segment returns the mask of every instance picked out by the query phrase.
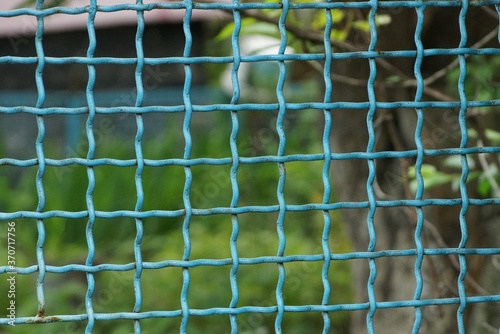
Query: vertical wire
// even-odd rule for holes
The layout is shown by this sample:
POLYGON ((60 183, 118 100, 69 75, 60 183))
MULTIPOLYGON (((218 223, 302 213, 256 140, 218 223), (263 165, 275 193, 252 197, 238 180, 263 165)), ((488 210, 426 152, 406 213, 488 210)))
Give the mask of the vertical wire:
MULTIPOLYGON (((144 193, 142 181, 142 176, 144 168, 144 161, 142 147, 142 142, 144 131, 144 125, 141 113, 137 113, 136 116, 137 131, 135 141, 135 148, 137 163, 137 167, 135 175, 135 181, 137 196, 135 208, 136 213, 142 211, 144 200, 144 193)), ((144 66, 144 54, 142 41, 143 37, 145 24, 144 19, 144 12, 141 10, 137 10, 137 29, 135 43, 137 55, 137 65, 135 75, 135 80, 137 92, 135 107, 141 107, 144 99, 144 90, 142 77, 142 73, 144 66)), ((142 303, 141 277, 143 269, 141 246, 144 231, 142 219, 135 217, 136 229, 136 235, 134 249, 136 268, 134 279, 135 303, 133 311, 140 312, 142 303)), ((134 320, 134 329, 136 334, 141 333, 141 329, 140 320, 134 320)), ((136 0, 136 4, 142 4, 142 0, 136 0)))
MULTIPOLYGON (((86 201, 88 213, 88 220, 86 228, 86 237, 88 248, 88 255, 86 261, 86 266, 92 266, 95 255, 95 247, 93 235, 93 229, 96 217, 92 196, 95 188, 95 174, 92 166, 87 166, 87 173, 89 182, 86 194, 86 201)), ((88 71, 88 81, 86 89, 86 96, 89 113, 86 124, 86 131, 89 148, 88 147, 87 161, 94 158, 96 146, 93 130, 93 126, 96 110, 93 91, 95 83, 96 73, 94 65, 87 65, 88 71)), ((85 331, 87 333, 91 333, 95 322, 92 298, 95 288, 95 280, 94 276, 91 272, 87 272, 86 275, 88 283, 88 287, 85 299, 85 305, 88 318, 88 322, 85 331)), ((89 46, 87 52, 87 58, 93 58, 96 46, 96 39, 94 23, 97 10, 97 0, 91 0, 90 5, 88 8, 89 14, 87 24, 87 28, 89 39, 89 46)))
MULTIPOLYGON (((322 301, 323 306, 328 305, 331 292, 331 288, 329 280, 329 271, 331 259, 331 253, 329 241, 331 226, 331 218, 328 210, 323 210, 323 215, 324 225, 322 237, 322 246, 324 257, 324 262, 322 270, 322 281, 324 289, 322 301)), ((331 157, 330 138, 332 122, 331 111, 328 109, 324 109, 324 113, 325 123, 323 135, 324 162, 322 174, 322 178, 324 187, 323 204, 327 204, 330 202, 331 192, 330 179, 329 174, 331 162, 331 157)), ((326 23, 324 32, 325 61, 323 74, 325 84, 324 103, 330 103, 332 95, 331 67, 332 59, 331 35, 332 25, 332 20, 331 9, 325 9, 326 23)), ((324 324, 323 333, 325 334, 330 333, 330 320, 328 312, 322 312, 324 324)), ((331 0, 326 1, 331 2, 331 0)))
MULTIPOLYGON (((36 176, 36 186, 38 198, 38 202, 36 212, 43 212, 46 202, 43 184, 43 177, 45 173, 46 162, 43 147, 43 142, 45 135, 45 127, 44 120, 42 115, 36 115, 36 119, 38 131, 35 145, 38 163, 38 168, 36 176)), ((45 303, 43 285, 46 272, 43 248, 45 241, 45 229, 43 219, 36 219, 38 236, 36 252, 39 275, 37 279, 37 294, 38 304, 37 317, 43 317, 45 312, 45 303)), ((45 89, 43 79, 43 72, 45 64, 44 50, 42 42, 44 31, 44 16, 37 16, 37 28, 35 36, 35 45, 37 56, 37 66, 35 74, 35 79, 38 95, 36 105, 37 108, 41 108, 45 101, 45 89)), ((36 5, 36 10, 42 10, 43 4, 43 0, 37 0, 36 5)))
MULTIPOLYGON (((424 23, 424 15, 425 5, 416 6, 417 16, 417 26, 416 24, 414 39, 417 51, 414 67, 414 72, 417 83, 417 87, 415 97, 415 102, 420 102, 422 98, 424 86, 423 78, 421 72, 421 67, 423 59, 424 49, 421 39, 421 35, 424 23)), ((416 286, 414 296, 414 300, 420 300, 423 288, 423 279, 421 270, 424 254, 424 248, 422 242, 422 235, 424 220, 424 214, 421 206, 416 206, 417 219, 414 237, 417 250, 417 257, 415 262, 414 271, 416 286)), ((422 140, 422 131, 424 123, 424 114, 422 109, 416 108, 417 119, 417 123, 414 137, 417 150, 417 156, 415 166, 417 185, 417 189, 415 197, 416 201, 422 201, 424 189, 424 182, 421 171, 424 155, 424 148, 422 140)), ((422 312, 420 307, 415 307, 415 318, 412 333, 417 334, 421 326, 422 312)))
MULTIPOLYGON (((237 178, 237 174, 239 166, 239 155, 237 145, 237 140, 239 128, 239 124, 237 111, 233 110, 231 112, 232 130, 230 136, 230 146, 232 158, 232 164, 230 174, 230 179, 232 187, 232 191, 231 208, 236 208, 239 200, 239 188, 237 178)), ((230 272, 230 282, 232 297, 230 303, 230 308, 236 308, 239 298, 239 294, 237 280, 237 274, 239 266, 239 260, 237 246, 237 240, 239 232, 239 224, 237 214, 231 214, 232 230, 230 241, 230 247, 232 262, 232 266, 230 272)), ((233 58, 232 75, 231 75, 233 90, 233 96, 231 100, 231 104, 237 104, 240 96, 240 89, 238 77, 238 70, 240 65, 241 59, 239 44, 239 36, 241 29, 241 16, 239 10, 234 10, 233 15, 235 24, 233 34, 231 39, 234 59, 233 58)), ((234 334, 238 333, 237 315, 230 314, 231 333, 234 334)), ((239 0, 232 0, 235 5, 239 5, 239 0)))
MULTIPOLYGON (((469 171, 468 167, 467 154, 461 154, 461 165, 462 169, 459 187, 461 195, 461 200, 462 204, 459 216, 459 220, 461 233, 461 239, 458 247, 462 249, 466 247, 468 237, 468 233, 466 217, 469 201, 466 183, 469 171)), ((467 100, 465 89, 465 81, 467 69, 466 62, 466 56, 462 54, 458 55, 460 72, 458 83, 458 89, 460 100, 459 124, 461 132, 461 137, 460 148, 466 148, 468 140, 467 126, 466 122, 467 100)), ((460 334, 465 333, 464 320, 464 314, 467 303, 466 296, 465 283, 464 283, 467 272, 466 256, 460 253, 459 260, 460 270, 458 280, 459 304, 457 315, 458 329, 460 334)), ((459 21, 460 39, 459 48, 466 48, 467 40, 466 16, 468 9, 468 1, 462 1, 462 7, 459 16, 459 21)))
MULTIPOLYGON (((185 109, 185 116, 183 126, 183 133, 185 141, 185 146, 183 158, 190 160, 192 148, 192 138, 190 132, 190 127, 193 109, 190 97, 190 93, 192 78, 192 72, 189 64, 184 64, 185 78, 183 92, 183 98, 185 109)), ((192 172, 190 166, 184 166, 185 176, 185 183, 183 193, 183 201, 185 209, 185 218, 183 224, 182 231, 184 242, 184 246, 183 261, 189 261, 191 250, 191 243, 189 230, 192 214, 192 208, 190 198, 190 191, 192 184, 192 172)), ((183 279, 183 283, 181 291, 181 300, 182 317, 180 329, 180 333, 187 333, 187 328, 189 315, 188 298, 188 294, 190 282, 190 273, 187 267, 182 267, 183 279)), ((193 5, 192 0, 182 0, 186 10, 183 22, 183 27, 185 38, 185 46, 183 54, 184 57, 189 57, 191 52, 192 44, 192 37, 190 25, 192 15, 193 5)))
MULTIPOLYGON (((284 129, 284 121, 286 114, 286 103, 283 91, 286 78, 286 66, 285 61, 278 61, 279 75, 276 91, 278 102, 278 113, 276 125, 277 131, 279 138, 278 156, 284 156, 286 144, 286 137, 284 129)), ((286 236, 284 230, 284 226, 286 211, 286 204, 284 195, 284 191, 286 176, 285 164, 282 162, 278 162, 279 176, 277 191, 277 197, 279 206, 279 210, 277 222, 277 231, 279 242, 277 256, 280 257, 284 256, 286 244, 286 236)), ((275 321, 275 333, 282 333, 282 324, 284 312, 284 305, 283 290, 286 274, 283 262, 277 264, 279 273, 278 281, 276 289, 277 311, 277 315, 275 321)), ((287 46, 287 32, 285 26, 289 8, 289 0, 282 0, 282 12, 279 19, 280 44, 278 54, 284 54, 287 46)))
MULTIPOLYGON (((367 127, 369 137, 367 147, 367 153, 373 153, 376 139, 373 120, 376 112, 376 99, 374 85, 377 73, 376 62, 375 58, 369 58, 369 63, 370 73, 367 84, 367 88, 369 101, 369 109, 367 115, 367 127)), ((376 210, 376 199, 373 186, 376 175, 376 168, 374 159, 368 159, 369 174, 366 185, 369 204, 369 211, 367 217, 367 225, 370 239, 368 247, 368 252, 374 252, 376 244, 376 234, 374 218, 376 210)), ((369 270, 370 272, 367 285, 369 304, 369 310, 366 318, 368 333, 373 334, 374 330, 373 318, 377 309, 374 285, 377 274, 376 263, 374 258, 369 258, 369 270)), ((377 42, 377 34, 375 18, 378 7, 378 0, 370 0, 371 8, 369 15, 370 37, 369 52, 375 50, 377 42)))
MULTIPOLYGON (((495 7, 495 9, 497 13, 499 20, 499 27, 500 25, 500 5, 498 4, 496 4, 495 7)), ((497 39, 500 44, 500 29, 498 29, 497 34, 497 39)), ((499 330, 500 332, 500 327, 499 330)))

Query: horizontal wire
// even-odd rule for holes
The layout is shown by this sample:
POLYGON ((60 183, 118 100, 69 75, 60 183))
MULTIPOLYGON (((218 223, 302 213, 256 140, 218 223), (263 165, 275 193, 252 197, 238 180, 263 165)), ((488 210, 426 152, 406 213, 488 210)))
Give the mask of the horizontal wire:
MULTIPOLYGON (((10 10, 0 11, 0 17, 14 17, 24 15, 43 17, 59 14, 76 15, 89 13, 92 9, 88 6, 76 7, 72 8, 68 7, 59 6, 54 8, 41 9, 21 8, 10 10)), ((141 11, 187 9, 185 2, 170 1, 145 4, 119 4, 111 6, 106 6, 98 5, 95 10, 98 12, 109 13, 127 11, 141 11)), ((256 2, 240 3, 218 2, 214 1, 209 3, 205 2, 193 2, 192 7, 195 10, 241 10, 262 9, 282 9, 282 4, 277 2, 256 2)), ((369 1, 349 2, 327 2, 323 3, 311 1, 312 2, 289 3, 290 10, 305 9, 370 9, 372 5, 369 1)), ((452 0, 444 0, 439 1, 412 2, 404 1, 379 1, 377 5, 380 8, 398 8, 403 7, 414 8, 423 6, 430 7, 462 7, 462 1, 452 0)), ((470 5, 479 7, 483 6, 500 5, 500 0, 482 0, 480 1, 471 1, 470 5)))

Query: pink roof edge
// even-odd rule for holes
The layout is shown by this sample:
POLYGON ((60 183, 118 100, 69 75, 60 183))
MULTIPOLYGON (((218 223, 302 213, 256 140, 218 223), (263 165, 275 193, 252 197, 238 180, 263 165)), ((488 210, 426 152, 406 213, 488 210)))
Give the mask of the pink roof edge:
MULTIPOLYGON (((0 17, 0 37, 31 36, 35 33, 37 26, 36 17, 29 15, 23 15, 12 17, 0 17)), ((86 29, 88 15, 84 14, 78 15, 57 14, 48 16, 44 20, 44 32, 48 33, 75 30, 81 30, 86 29)), ((128 25, 135 25, 137 21, 137 13, 133 11, 122 11, 108 13, 98 12, 95 21, 95 27, 99 28, 128 25)), ((185 10, 154 10, 144 12, 144 15, 146 24, 172 23, 181 22, 185 14, 185 10)), ((192 18, 194 20, 207 19, 211 18, 216 19, 220 19, 223 14, 217 11, 211 11, 194 10, 192 18)), ((8 1, 0 0, 0 11, 9 11, 17 8, 26 0, 10 0, 8 1)), ((98 5, 105 6, 110 6, 120 4, 135 4, 135 0, 97 0, 98 5)), ((89 0, 67 0, 62 6, 71 8, 89 6, 89 0)), ((163 1, 143 0, 144 5, 145 4, 163 1)))

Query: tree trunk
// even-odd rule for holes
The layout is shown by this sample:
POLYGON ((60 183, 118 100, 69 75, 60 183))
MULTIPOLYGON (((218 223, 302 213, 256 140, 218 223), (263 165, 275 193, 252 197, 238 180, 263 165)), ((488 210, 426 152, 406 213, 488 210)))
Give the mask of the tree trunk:
MULTIPOLYGON (((376 207, 374 222, 376 234, 376 251, 416 249, 415 234, 417 216, 415 207, 376 207)), ((375 258, 377 273, 374 289, 377 302, 413 300, 415 292, 415 256, 375 258)), ((415 150, 416 111, 402 108, 389 110, 376 109, 376 142, 375 151, 388 151, 415 150)), ((458 247, 462 235, 459 223, 460 206, 423 207, 425 221, 421 240, 426 249, 449 248, 458 247)), ((333 153, 366 152, 368 143, 367 110, 359 109, 332 110, 333 120, 331 144, 333 153)), ((458 297, 458 279, 459 269, 457 257, 426 255, 422 264, 423 290, 420 299, 458 297)), ((367 202, 368 162, 362 159, 334 160, 331 172, 335 187, 336 201, 367 202)), ((459 8, 428 8, 425 12, 425 23, 422 38, 425 48, 453 48, 459 45, 458 16, 459 8)), ((376 159, 376 199, 381 200, 415 199, 415 194, 409 193, 406 172, 407 165, 415 165, 415 159, 387 159, 376 159)), ((425 126, 422 136, 425 150, 459 146, 458 110, 424 109, 425 126)), ((392 23, 380 29, 377 50, 415 50, 414 38, 416 18, 415 9, 402 9, 391 13, 392 23)), ((498 213, 498 208, 482 208, 470 205, 467 215, 469 238, 467 247, 498 247, 500 228, 491 222, 498 213)), ((457 304, 422 307, 422 320, 419 333, 445 334, 458 332, 457 304)), ((415 309, 411 307, 376 309, 373 321, 375 332, 384 334, 411 333, 415 317, 415 309)), ((370 240, 367 225, 367 209, 343 209, 344 220, 352 241, 353 251, 367 251, 370 240)), ((485 328, 499 325, 498 315, 483 304, 468 304, 465 313, 466 326, 474 333, 486 333, 485 328)), ((484 289, 497 294, 491 276, 499 271, 491 266, 484 270, 484 257, 467 257, 468 277, 479 282, 484 289)), ((487 18, 481 9, 471 8, 468 14, 469 46, 497 25, 496 21, 487 18)), ((369 260, 355 260, 353 264, 355 303, 368 303, 367 285, 370 275, 369 260)), ((368 59, 354 59, 347 61, 333 61, 332 73, 367 81, 369 74, 368 59)), ((333 101, 368 101, 367 86, 355 86, 336 81, 333 88, 333 101)), ((415 101, 415 88, 389 87, 377 85, 375 92, 377 101, 415 101)), ((446 66, 454 58, 448 57, 429 57, 424 59, 422 70, 425 77, 446 66)), ((367 311, 352 311, 351 333, 367 333, 367 311)), ((387 60, 409 78, 414 78, 414 58, 395 58, 387 60)), ((447 185, 424 192, 424 196, 430 198, 460 198, 460 194, 447 185)), ((377 63, 377 82, 384 83, 384 78, 395 74, 386 71, 377 63)), ((474 281, 467 281, 467 296, 485 293, 474 286, 474 281)), ((468 184, 468 193, 471 198, 477 198, 473 186, 468 184)), ((425 163, 438 163, 442 158, 426 158, 425 163)), ((444 91, 444 83, 436 83, 433 88, 444 91)), ((353 43, 360 40, 353 35, 353 43)))

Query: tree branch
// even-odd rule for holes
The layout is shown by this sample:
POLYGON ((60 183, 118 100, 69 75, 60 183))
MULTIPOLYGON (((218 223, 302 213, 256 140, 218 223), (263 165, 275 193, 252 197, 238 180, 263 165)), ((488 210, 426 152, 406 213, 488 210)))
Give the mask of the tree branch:
MULTIPOLYGON (((494 192, 495 197, 500 197, 500 188, 498 184, 494 178, 492 174, 484 153, 480 153, 479 155, 478 153, 478 159, 483 170, 485 176, 490 183, 492 188, 494 192)), ((482 142, 479 138, 478 143, 478 147, 482 147, 483 146, 482 142)))
MULTIPOLYGON (((448 244, 447 244, 434 224, 428 220, 424 218, 423 226, 433 237, 438 246, 442 248, 450 248, 448 244)), ((473 278, 469 275, 466 275, 465 280, 476 292, 482 295, 491 295, 491 293, 485 289, 473 278)), ((395 199, 383 192, 380 187, 376 179, 375 180, 373 186, 377 197, 388 200, 395 200, 395 199)), ((461 268, 456 256, 449 254, 447 256, 452 266, 455 270, 460 271, 461 268)), ((416 212, 407 206, 403 208, 409 217, 411 217, 416 223, 417 219, 416 212)))
MULTIPOLYGON (((458 59, 455 60, 442 69, 424 79, 424 84, 423 93, 439 101, 453 101, 453 98, 439 90, 429 87, 431 84, 444 77, 452 70, 458 66, 458 59)), ((413 87, 417 87, 417 83, 415 79, 409 77, 396 67, 386 60, 382 58, 375 58, 376 62, 384 69, 402 79, 403 80, 396 84, 378 83, 389 87, 394 86, 413 87)), ((286 30, 298 38, 304 40, 319 44, 324 44, 324 35, 318 32, 302 28, 294 24, 286 22, 285 25, 286 30)), ((257 20, 275 25, 278 25, 278 19, 271 17, 256 10, 239 11, 242 16, 254 18, 257 20)), ((354 52, 363 51, 363 50, 348 42, 330 39, 330 43, 332 47, 354 52)), ((365 86, 366 82, 356 79, 333 74, 332 79, 355 86, 365 86)), ((470 47, 472 48, 480 48, 497 36, 498 28, 495 28, 483 38, 470 47)), ((227 10, 226 13, 232 13, 232 10, 227 10)), ((203 0, 201 1, 211 2, 211 0, 203 0)), ((467 58, 471 55, 465 55, 467 58)))
MULTIPOLYGON (((450 71, 457 67, 460 60, 457 58, 445 67, 438 71, 434 73, 425 79, 424 80, 424 85, 430 85, 447 75, 450 71)), ((497 36, 498 31, 498 27, 494 29, 480 40, 470 47, 474 49, 483 47, 487 43, 497 36)), ((471 57, 470 55, 466 53, 465 58, 471 57)))

